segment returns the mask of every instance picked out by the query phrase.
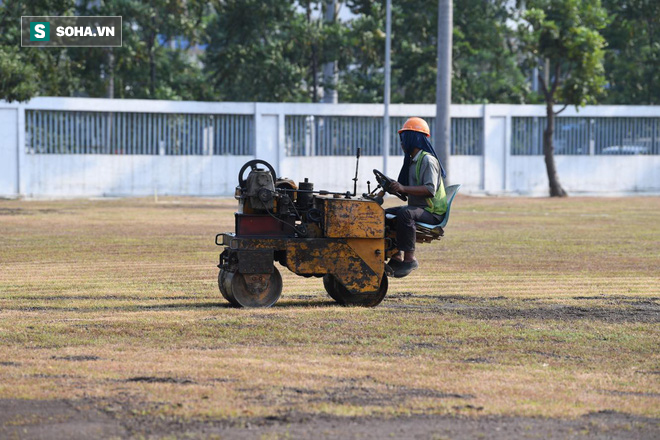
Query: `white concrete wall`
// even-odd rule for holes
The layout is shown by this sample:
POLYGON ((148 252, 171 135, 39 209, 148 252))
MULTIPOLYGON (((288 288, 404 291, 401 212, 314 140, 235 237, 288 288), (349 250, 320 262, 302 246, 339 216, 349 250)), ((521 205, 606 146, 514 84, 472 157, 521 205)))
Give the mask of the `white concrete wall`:
MULTIPOLYGON (((352 191, 355 173, 356 159, 350 156, 326 157, 319 156, 317 157, 287 157, 281 168, 281 176, 292 178, 296 182, 302 181, 306 177, 315 184, 315 189, 322 189, 337 192, 352 191)), ((468 192, 477 192, 481 189, 483 182, 481 171, 483 160, 480 156, 457 156, 452 158, 452 183, 461 183, 463 188, 468 192)), ((371 189, 377 186, 372 169, 383 170, 383 161, 382 157, 362 156, 359 161, 358 186, 358 194, 367 191, 367 181, 371 182, 371 189)), ((390 156, 388 162, 388 169, 391 170, 390 177, 396 178, 403 163, 403 156, 390 156)))
MULTIPOLYGON (((25 154, 25 110, 113 111, 175 113, 241 114, 254 116, 256 136, 256 157, 270 162, 281 176, 289 177, 297 182, 308 176, 318 189, 333 191, 352 191, 355 166, 355 157, 286 157, 285 152, 285 115, 304 115, 383 116, 383 106, 378 104, 220 103, 73 98, 36 98, 25 104, 10 104, 0 101, 0 196, 55 197, 100 196, 140 196, 157 194, 188 195, 232 195, 237 182, 237 171, 251 156, 154 156, 25 154)), ((449 165, 449 183, 462 183, 462 193, 547 195, 547 180, 543 156, 511 156, 509 152, 512 116, 544 116, 544 106, 490 105, 452 105, 452 116, 484 118, 484 156, 452 156, 449 165)), ((612 194, 635 192, 660 192, 660 156, 555 156, 560 180, 569 192, 612 194)), ((578 111, 569 106, 561 116, 608 117, 614 116, 660 117, 660 106, 590 106, 578 111)), ((382 157, 361 156, 358 192, 365 192, 367 179, 374 183, 372 169, 384 170, 395 179, 402 162, 402 156, 390 156, 385 168, 382 157)), ((391 105, 390 116, 435 117, 435 105, 400 105, 391 105)))
POLYGON ((156 192, 161 195, 233 195, 237 182, 238 171, 244 163, 253 158, 249 156, 159 156, 137 155, 133 156, 103 155, 25 155, 26 162, 23 177, 26 189, 23 195, 30 197, 128 196, 139 196, 152 195, 156 192))
MULTIPOLYGON (((569 193, 598 193, 603 195, 634 192, 641 192, 660 193, 660 156, 636 155, 638 156, 559 156, 555 157, 559 178, 562 185, 569 193)), ((510 170, 507 191, 532 195, 546 195, 548 191, 548 182, 543 156, 511 156, 509 160, 510 170)))

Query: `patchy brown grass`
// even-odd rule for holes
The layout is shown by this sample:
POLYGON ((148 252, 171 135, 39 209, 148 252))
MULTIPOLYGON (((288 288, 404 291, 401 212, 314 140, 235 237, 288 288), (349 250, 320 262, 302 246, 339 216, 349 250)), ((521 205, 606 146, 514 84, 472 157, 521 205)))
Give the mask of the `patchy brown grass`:
POLYGON ((91 399, 108 411, 125 410, 148 415, 227 418, 303 413, 340 415, 487 414, 522 416, 576 417, 594 411, 615 410, 643 416, 660 417, 660 358, 658 351, 660 312, 660 198, 501 199, 458 197, 443 241, 420 247, 421 268, 406 279, 391 281, 387 299, 376 309, 339 308, 325 295, 320 279, 298 277, 281 268, 285 292, 275 308, 264 310, 229 309, 217 289, 215 233, 233 229, 234 200, 166 199, 158 203, 144 199, 89 201, 0 201, 0 398, 91 399))

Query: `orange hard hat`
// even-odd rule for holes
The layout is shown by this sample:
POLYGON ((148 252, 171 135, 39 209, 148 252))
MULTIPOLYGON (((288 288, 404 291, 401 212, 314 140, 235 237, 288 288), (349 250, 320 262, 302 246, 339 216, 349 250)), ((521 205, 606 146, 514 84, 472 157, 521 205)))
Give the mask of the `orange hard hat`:
POLYGON ((417 117, 411 117, 405 122, 403 126, 398 132, 399 134, 403 131, 415 131, 423 133, 428 137, 430 137, 430 131, 429 126, 425 120, 421 118, 417 117))

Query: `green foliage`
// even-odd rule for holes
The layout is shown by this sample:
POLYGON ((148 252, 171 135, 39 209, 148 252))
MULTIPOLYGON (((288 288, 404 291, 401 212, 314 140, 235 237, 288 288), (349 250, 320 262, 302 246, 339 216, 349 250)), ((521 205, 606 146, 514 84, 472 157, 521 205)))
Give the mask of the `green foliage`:
POLYGON ((204 56, 205 72, 215 87, 221 100, 258 101, 317 101, 319 97, 319 87, 323 85, 320 73, 323 63, 337 61, 340 69, 345 69, 350 63, 350 50, 347 43, 348 28, 340 22, 324 23, 319 16, 324 2, 280 0, 228 0, 214 2, 214 13, 208 27, 208 46, 204 56))
POLYGON ((216 88, 220 99, 232 101, 296 101, 305 100, 305 92, 301 85, 305 76, 302 60, 308 50, 305 37, 305 25, 300 14, 297 14, 291 1, 285 0, 228 0, 214 3, 215 14, 208 27, 209 42, 204 58, 206 72, 216 88))
POLYGON ((72 96, 78 87, 80 66, 70 58, 68 52, 64 49, 52 48, 20 48, 20 17, 30 15, 71 15, 74 5, 74 0, 37 0, 28 2, 19 0, 0 3, 0 71, 0 99, 24 101, 38 94, 50 96, 72 96))
POLYGON ((529 83, 519 63, 517 54, 512 44, 514 33, 507 23, 513 14, 507 9, 507 1, 466 0, 454 9, 454 32, 452 98, 455 103, 484 103, 488 102, 505 103, 522 103, 529 99, 529 83))
POLYGON ((660 2, 656 0, 604 0, 604 4, 611 17, 611 23, 602 31, 608 43, 605 55, 605 65, 608 88, 608 94, 605 102, 615 104, 639 104, 656 105, 660 103, 660 2))
POLYGON ((87 0, 78 3, 78 14, 83 15, 123 15, 123 43, 121 48, 70 48, 71 57, 79 62, 84 70, 81 76, 81 88, 88 96, 106 96, 110 79, 114 80, 114 96, 121 98, 196 99, 209 99, 212 95, 209 91, 199 65, 191 59, 190 52, 194 50, 194 44, 200 40, 204 28, 203 24, 204 2, 193 0, 154 0, 147 3, 135 0, 107 0, 101 3, 87 0), (180 47, 183 40, 186 47, 180 47), (179 47, 171 48, 171 43, 179 47))
POLYGON ((39 0, 28 2, 1 2, 0 7, 0 63, 0 98, 10 100, 26 100, 36 95, 57 96, 80 96, 107 97, 110 80, 114 81, 114 96, 122 98, 200 99, 211 99, 213 94, 204 77, 200 65, 190 55, 195 43, 199 41, 204 27, 202 23, 206 2, 195 0, 153 0, 149 2, 134 0, 77 1, 71 0, 39 0), (123 47, 117 48, 20 48, 20 19, 21 15, 123 15, 123 47), (186 42, 184 47, 170 48, 168 43, 176 39, 186 42))
MULTIPOLYGON (((322 64, 336 61, 339 69, 338 97, 344 102, 382 102, 384 80, 385 0, 345 0, 341 2, 357 16, 349 22, 323 23, 324 0, 13 0, 0 3, 0 99, 24 101, 36 95, 174 99, 252 101, 318 101, 323 85, 322 64), (123 46, 119 48, 20 48, 20 15, 123 15, 123 46)), ((654 0, 601 0, 568 0, 527 0, 525 8, 512 8, 508 0, 464 0, 454 4, 454 27, 452 101, 458 103, 511 103, 538 102, 541 97, 530 91, 530 73, 539 66, 544 100, 579 105, 601 102, 616 104, 658 104, 660 98, 660 2, 654 0), (513 29, 511 23, 518 21, 519 29, 513 29), (546 58, 550 68, 546 75, 546 58)), ((437 0, 398 0, 393 3, 392 78, 392 102, 429 103, 435 100, 436 64, 437 0)))
MULTIPOLYGON (((510 14, 506 7, 507 1, 466 0, 454 9, 453 62, 452 101, 460 103, 507 102, 523 102, 528 92, 527 81, 517 62, 515 53, 509 42, 513 32, 505 25, 510 14)), ((392 3, 392 102, 423 103, 435 102, 437 46, 437 3, 420 0, 405 0, 392 3)), ((351 24, 350 45, 353 49, 354 67, 343 75, 345 93, 339 95, 341 100, 359 102, 382 102, 385 30, 385 1, 355 0, 348 3, 355 14, 362 14, 351 24)))
POLYGON ((603 62, 605 41, 599 31, 606 26, 606 13, 600 4, 600 0, 530 0, 526 2, 527 8, 522 14, 519 29, 519 44, 528 67, 535 65, 542 65, 539 79, 546 102, 550 104, 557 102, 581 106, 597 101, 598 96, 602 94, 605 83, 603 62))
POLYGON ((39 78, 37 73, 33 66, 26 64, 17 49, 12 47, 0 47, 0 96, 9 102, 16 101, 24 101, 28 100, 38 92, 38 82, 39 78))
POLYGON ((369 103, 382 102, 384 82, 383 68, 384 62, 385 30, 385 13, 380 3, 367 3, 361 7, 355 3, 352 7, 354 12, 363 14, 351 23, 348 31, 346 44, 351 52, 352 66, 340 73, 340 79, 338 88, 340 101, 349 102, 364 102, 369 103))

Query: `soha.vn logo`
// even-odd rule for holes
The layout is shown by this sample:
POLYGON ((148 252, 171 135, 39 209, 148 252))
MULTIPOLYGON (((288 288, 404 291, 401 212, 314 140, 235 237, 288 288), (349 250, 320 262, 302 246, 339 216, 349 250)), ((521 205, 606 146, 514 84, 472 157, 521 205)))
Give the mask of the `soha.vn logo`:
MULTIPOLYGON (((106 26, 96 26, 95 28, 90 26, 58 26, 55 30, 57 37, 115 37, 115 28, 106 26)), ((50 41, 50 22, 30 22, 30 41, 50 41)))
POLYGON ((30 41, 50 41, 50 22, 30 22, 30 41))

